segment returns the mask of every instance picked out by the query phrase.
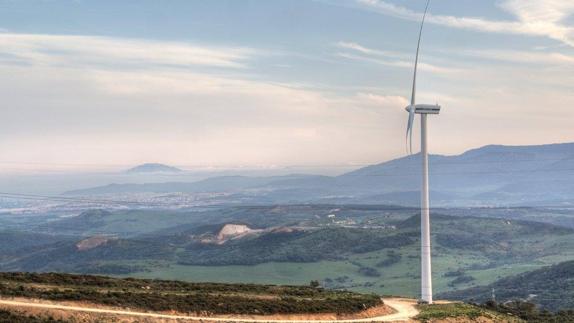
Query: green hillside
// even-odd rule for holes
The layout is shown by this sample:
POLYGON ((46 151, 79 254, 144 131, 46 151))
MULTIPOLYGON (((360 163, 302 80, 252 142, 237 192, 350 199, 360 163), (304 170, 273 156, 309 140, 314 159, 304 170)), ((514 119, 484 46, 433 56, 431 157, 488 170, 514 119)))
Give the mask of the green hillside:
MULTIPOLYGON (((32 246, 22 252, 0 249, 0 271, 66 272, 198 281, 274 284, 307 284, 311 279, 320 281, 327 288, 412 296, 418 296, 419 272, 419 217, 416 209, 388 206, 340 205, 288 205, 217 208, 191 211, 87 211, 76 217, 67 217, 28 225, 28 231, 11 231, 11 239, 20 239, 22 246, 32 246), (220 240, 219 233, 226 224, 243 225, 252 230, 247 234, 220 240), (47 230, 51 235, 39 235, 40 230, 47 230)), ((437 292, 445 292, 493 283, 498 279, 550 265, 566 260, 574 260, 574 230, 554 225, 512 219, 469 216, 462 209, 457 216, 432 213, 434 287, 437 292)))
POLYGON ((497 302, 503 302, 515 300, 526 300, 542 306, 542 308, 554 311, 569 309, 574 309, 574 261, 567 261, 559 264, 538 269, 521 274, 503 278, 484 286, 478 286, 458 291, 443 293, 439 297, 450 299, 456 299, 483 302, 491 298, 493 288, 495 291, 497 302))

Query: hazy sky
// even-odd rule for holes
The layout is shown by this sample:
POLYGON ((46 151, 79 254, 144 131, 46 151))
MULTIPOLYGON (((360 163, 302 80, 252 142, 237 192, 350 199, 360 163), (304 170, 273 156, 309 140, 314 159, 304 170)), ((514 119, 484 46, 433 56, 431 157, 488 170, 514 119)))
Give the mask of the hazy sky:
MULTIPOLYGON (((283 165, 330 165, 375 163, 405 154, 405 123, 418 25, 425 0, 272 1, 218 0, 202 1, 182 0, 4 1, 0 1, 0 169, 7 171, 21 167, 47 168, 59 165, 126 165, 144 162, 160 162, 178 165, 254 166, 283 165)), ((423 42, 419 81, 419 103, 441 103, 443 112, 430 120, 431 150, 435 153, 451 154, 487 144, 532 144, 574 141, 574 0, 432 0, 423 42)))

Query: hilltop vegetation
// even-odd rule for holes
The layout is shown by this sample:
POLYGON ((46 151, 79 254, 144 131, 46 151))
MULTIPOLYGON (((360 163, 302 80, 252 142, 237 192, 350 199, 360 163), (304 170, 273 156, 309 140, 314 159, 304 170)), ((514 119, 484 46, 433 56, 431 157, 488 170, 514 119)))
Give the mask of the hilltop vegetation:
POLYGON ((508 323, 515 322, 522 322, 519 318, 510 316, 505 313, 499 312, 492 309, 486 309, 475 305, 460 303, 451 303, 447 304, 419 305, 420 314, 415 318, 420 321, 425 322, 436 320, 442 320, 455 318, 458 319, 466 319, 473 322, 481 322, 487 320, 491 322, 504 322, 508 323))
POLYGON ((65 321, 53 318, 49 316, 45 316, 31 315, 21 313, 17 311, 9 311, 0 309, 0 323, 66 323, 65 321))
POLYGON ((236 284, 194 283, 174 281, 122 279, 94 276, 47 273, 43 274, 21 273, 0 273, 0 296, 21 297, 63 301, 84 301, 104 305, 135 308, 144 310, 161 311, 173 310, 184 313, 253 314, 334 313, 355 313, 383 303, 378 296, 341 291, 331 291, 309 286, 288 286, 236 284))
POLYGON ((480 307, 490 311, 494 311, 520 318, 528 322, 539 323, 574 323, 574 310, 565 310, 554 313, 544 310, 540 310, 536 304, 530 302, 518 301, 514 301, 502 303, 497 303, 492 301, 488 301, 480 307))
POLYGON ((463 303, 449 303, 443 304, 439 303, 430 305, 419 305, 420 312, 416 319, 423 322, 444 321, 462 322, 461 320, 468 322, 494 322, 499 323, 503 322, 508 323, 528 322, 535 323, 570 323, 574 322, 574 311, 570 310, 553 313, 543 310, 539 310, 535 304, 527 302, 515 301, 502 304, 489 301, 483 305, 463 303))

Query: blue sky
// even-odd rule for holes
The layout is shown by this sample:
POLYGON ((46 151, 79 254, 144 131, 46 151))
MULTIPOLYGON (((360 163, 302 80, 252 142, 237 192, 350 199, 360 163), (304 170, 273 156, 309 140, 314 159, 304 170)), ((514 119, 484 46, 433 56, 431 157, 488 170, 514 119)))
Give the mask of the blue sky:
MULTIPOLYGON (((4 99, 0 121, 0 158, 5 170, 19 168, 18 163, 126 165, 151 161, 182 165, 213 166, 328 165, 375 163, 405 154, 404 134, 407 115, 403 108, 409 100, 413 58, 419 21, 425 2, 420 0, 217 1, 112 1, 0 1, 0 91, 4 99)), ((574 141, 571 122, 574 118, 574 72, 574 3, 561 0, 433 0, 423 38, 418 102, 441 103, 444 112, 430 121, 431 148, 434 153, 452 154, 486 144, 532 144, 574 141)))

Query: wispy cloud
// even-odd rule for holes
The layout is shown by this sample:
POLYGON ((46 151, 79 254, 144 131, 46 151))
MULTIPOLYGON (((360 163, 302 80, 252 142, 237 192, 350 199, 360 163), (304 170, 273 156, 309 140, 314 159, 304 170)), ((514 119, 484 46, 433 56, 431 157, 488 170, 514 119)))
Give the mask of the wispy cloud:
POLYGON ((526 21, 537 22, 548 22, 559 23, 563 21, 574 12, 574 2, 561 0, 506 0, 500 3, 500 7, 512 13, 521 21, 528 22, 526 21))
POLYGON ((387 108, 387 107, 395 109, 401 108, 408 105, 409 101, 404 97, 400 96, 386 95, 381 95, 368 92, 361 92, 356 95, 356 99, 368 103, 375 105, 379 107, 387 108))
POLYGON ((369 48, 353 42, 347 42, 341 41, 335 45, 340 48, 352 50, 358 52, 369 55, 380 56, 385 57, 406 58, 406 55, 404 54, 392 51, 380 50, 369 48))
MULTIPOLYGON (((339 48, 348 50, 349 51, 336 53, 336 56, 352 60, 361 61, 375 64, 387 66, 405 68, 413 68, 413 54, 409 55, 403 54, 396 52, 373 49, 353 42, 339 42, 335 45, 339 48)), ((419 64, 419 68, 433 73, 449 73, 459 71, 458 69, 438 66, 422 62, 419 64)))
POLYGON ((190 66, 200 66, 234 68, 240 68, 245 67, 245 62, 256 52, 249 48, 241 48, 206 46, 177 42, 160 41, 133 39, 91 36, 28 34, 0 33, 0 52, 4 60, 8 59, 12 62, 16 61, 29 64, 64 64, 68 65, 79 64, 83 66, 108 64, 139 65, 155 66, 159 65, 190 66))
POLYGON ((491 49, 485 50, 482 49, 478 50, 457 50, 456 53, 460 55, 497 61, 517 63, 534 64, 543 64, 547 66, 553 66, 557 65, 564 66, 574 66, 574 56, 556 52, 518 51, 520 50, 503 50, 491 49))
MULTIPOLYGON (((516 17, 517 21, 493 20, 475 17, 463 17, 428 14, 427 19, 429 23, 456 28, 488 32, 518 34, 547 37, 564 43, 574 47, 574 28, 564 24, 564 19, 574 13, 574 2, 562 0, 503 0, 499 6, 516 17)), ((387 15, 409 20, 420 21, 422 13, 381 0, 355 0, 361 7, 387 15)))

